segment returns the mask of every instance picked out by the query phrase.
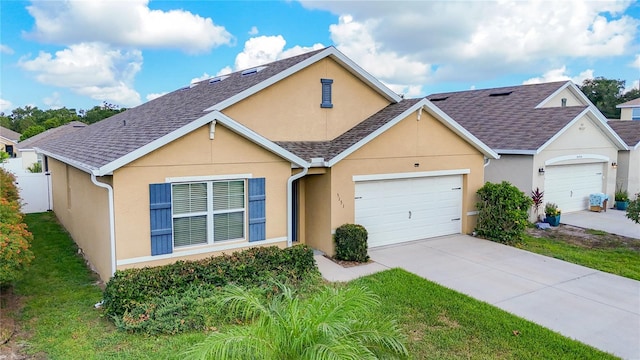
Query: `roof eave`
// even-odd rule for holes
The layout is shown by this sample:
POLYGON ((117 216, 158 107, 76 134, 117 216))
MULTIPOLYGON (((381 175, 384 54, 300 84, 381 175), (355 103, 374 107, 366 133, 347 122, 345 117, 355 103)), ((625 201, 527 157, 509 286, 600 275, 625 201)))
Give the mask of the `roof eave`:
POLYGON ((538 150, 533 150, 513 149, 494 149, 495 152, 501 155, 534 155, 538 154, 538 150))
POLYGON ((38 153, 57 160, 81 170, 90 174, 95 174, 96 168, 78 161, 60 155, 52 152, 41 149, 42 148, 35 147, 34 150, 38 153))

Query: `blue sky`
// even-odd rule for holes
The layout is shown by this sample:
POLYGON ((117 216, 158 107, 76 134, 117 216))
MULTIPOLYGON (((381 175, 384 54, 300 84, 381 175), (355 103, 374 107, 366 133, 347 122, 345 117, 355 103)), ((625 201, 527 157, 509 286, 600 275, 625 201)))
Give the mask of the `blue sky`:
POLYGON ((106 102, 124 107, 132 107, 165 93, 187 85, 192 81, 250 67, 326 46, 334 46, 396 92, 414 97, 440 92, 570 79, 579 84, 586 78, 603 77, 625 80, 627 88, 638 87, 640 76, 640 3, 628 1, 455 1, 150 1, 144 0, 22 1, 2 0, 0 4, 0 110, 9 113, 14 108, 30 105, 45 109, 61 107, 87 109, 106 102))

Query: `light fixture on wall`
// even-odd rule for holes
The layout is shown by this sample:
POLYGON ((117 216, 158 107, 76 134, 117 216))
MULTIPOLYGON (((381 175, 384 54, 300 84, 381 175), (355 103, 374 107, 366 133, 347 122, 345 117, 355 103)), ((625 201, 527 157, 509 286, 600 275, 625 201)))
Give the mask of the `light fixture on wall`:
POLYGON ((538 171, 540 175, 543 175, 545 173, 545 169, 542 167, 540 167, 538 171))
POLYGON ((611 166, 613 167, 611 168, 617 169, 618 165, 616 162, 612 162, 611 166))

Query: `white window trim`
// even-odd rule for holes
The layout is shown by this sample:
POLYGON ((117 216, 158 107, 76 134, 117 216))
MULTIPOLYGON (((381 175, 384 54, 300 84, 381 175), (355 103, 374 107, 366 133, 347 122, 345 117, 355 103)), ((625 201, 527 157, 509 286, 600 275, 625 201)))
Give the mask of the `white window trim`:
MULTIPOLYGON (((172 219, 171 223, 172 229, 172 247, 173 251, 179 251, 185 249, 214 245, 231 242, 239 242, 246 243, 247 239, 248 223, 247 219, 248 203, 248 198, 247 194, 248 186, 246 178, 227 178, 215 180, 202 180, 171 182, 172 202, 172 219), (196 183, 205 183, 207 188, 207 197, 206 201, 207 207, 206 211, 195 212, 180 214, 173 214, 173 189, 174 185, 193 184, 196 183), (180 246, 175 246, 175 238, 174 219, 179 218, 186 218, 200 216, 206 215, 207 233, 207 239, 206 243, 195 244, 180 246), (229 182, 231 181, 244 181, 243 187, 244 207, 231 209, 217 210, 213 210, 213 183, 218 182, 229 182), (214 235, 215 228, 213 219, 215 214, 236 213, 241 211, 243 215, 242 223, 243 225, 243 237, 223 240, 215 240, 214 235)), ((192 179, 201 177, 188 177, 192 179)))
POLYGON ((249 173, 250 174, 236 174, 214 175, 199 176, 177 177, 169 177, 165 178, 165 183, 169 183, 194 182, 218 181, 229 180, 237 180, 253 178, 253 175, 249 173))

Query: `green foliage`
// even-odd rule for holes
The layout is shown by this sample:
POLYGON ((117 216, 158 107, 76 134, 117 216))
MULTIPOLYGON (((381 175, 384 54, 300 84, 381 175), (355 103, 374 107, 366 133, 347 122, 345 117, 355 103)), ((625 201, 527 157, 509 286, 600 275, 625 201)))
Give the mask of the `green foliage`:
POLYGON ((635 199, 630 201, 626 211, 626 217, 630 219, 636 223, 640 223, 640 194, 636 194, 636 198, 635 199))
POLYGON ((37 163, 34 163, 26 169, 31 173, 41 173, 42 171, 42 164, 39 162, 35 162, 37 163))
POLYGON ((160 297, 180 295, 193 286, 203 285, 222 286, 232 283, 245 286, 252 285, 259 286, 271 278, 283 281, 303 281, 310 276, 317 276, 318 272, 313 255, 313 250, 305 245, 298 245, 290 248, 282 249, 275 247, 257 247, 238 252, 212 257, 197 261, 180 261, 164 266, 130 269, 116 272, 107 284, 104 293, 104 307, 109 316, 120 317, 127 313, 131 313, 139 305, 160 297))
POLYGON ((619 119, 621 110, 615 107, 619 104, 636 98, 640 97, 640 91, 633 89, 624 94, 625 80, 608 79, 601 77, 597 77, 593 79, 585 79, 579 87, 591 102, 602 112, 604 116, 610 119, 619 119))
POLYGON ((10 155, 6 152, 4 150, 0 150, 0 164, 4 163, 6 160, 10 158, 10 155))
POLYGON ((82 118, 83 122, 90 124, 97 122, 126 110, 126 108, 120 108, 116 105, 110 104, 105 102, 102 106, 96 106, 89 110, 85 111, 81 111, 82 118))
POLYGON ((21 278, 29 265, 33 259, 33 254, 29 247, 33 237, 23 220, 23 215, 20 211, 18 192, 14 182, 15 180, 12 174, 8 173, 4 169, 0 169, 0 287, 5 286, 21 278))
POLYGON ((540 191, 538 187, 536 187, 536 189, 531 191, 531 198, 533 202, 534 212, 539 222, 541 219, 540 212, 540 208, 543 204, 544 192, 540 191))
POLYGON ((367 251, 368 247, 367 244, 368 234, 366 229, 362 225, 352 224, 344 224, 337 228, 334 235, 335 249, 336 251, 335 258, 339 260, 362 262, 367 262, 369 258, 367 251))
POLYGON ((558 208, 557 204, 556 204, 552 202, 548 202, 545 206, 545 215, 551 217, 557 216, 561 214, 561 209, 558 208))
POLYGON ((45 127, 41 125, 32 125, 25 129, 22 133, 20 137, 20 141, 23 141, 27 139, 43 132, 47 130, 45 127))
POLYGON ((533 203, 532 199, 527 196, 516 187, 505 181, 498 184, 488 182, 481 188, 477 192, 479 200, 477 204, 478 214, 478 219, 475 231, 478 236, 495 241, 508 244, 518 242, 523 239, 524 232, 528 224, 528 211, 533 203))
POLYGON ((215 310, 222 314, 227 314, 238 319, 243 325, 233 327, 223 332, 214 332, 204 341, 196 346, 186 354, 188 359, 262 359, 266 360, 309 359, 389 359, 408 358, 408 352, 404 344, 404 338, 399 328, 389 316, 382 316, 376 311, 380 305, 380 299, 374 294, 363 287, 334 288, 327 286, 302 300, 291 288, 279 284, 279 292, 267 298, 258 293, 235 286, 229 286, 221 293, 215 310))
POLYGON ((615 192, 614 197, 615 201, 619 201, 624 202, 629 201, 629 198, 628 191, 619 187, 618 187, 615 192))

